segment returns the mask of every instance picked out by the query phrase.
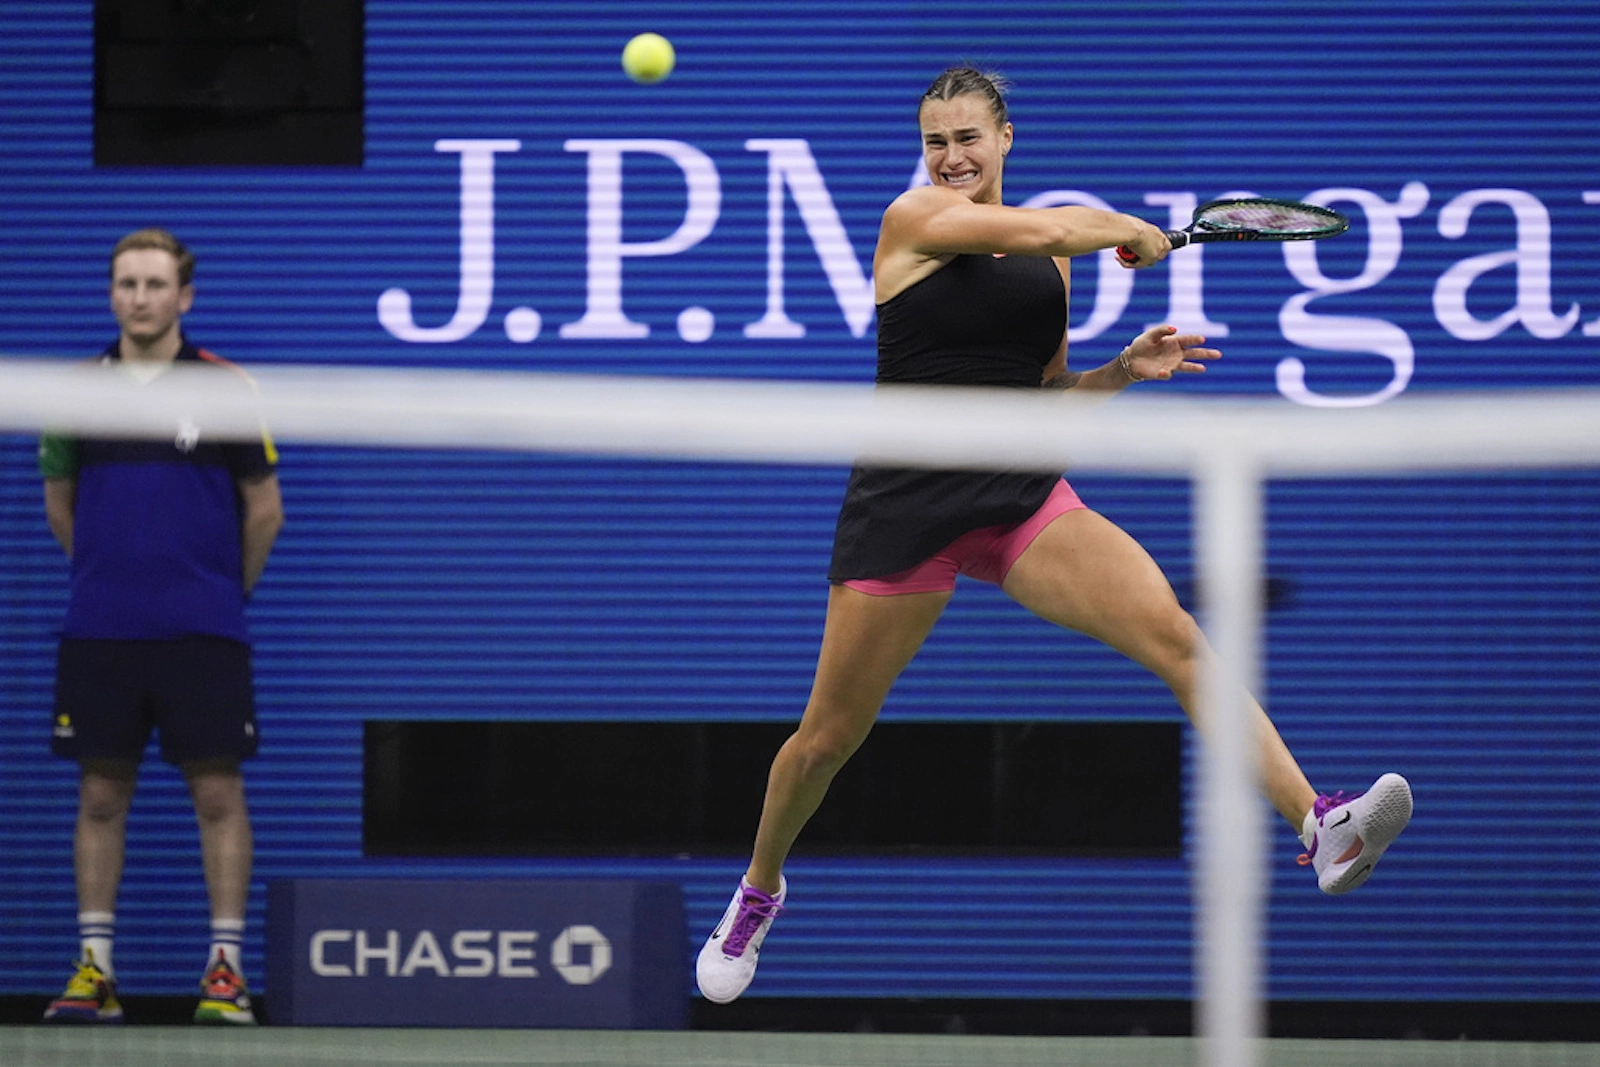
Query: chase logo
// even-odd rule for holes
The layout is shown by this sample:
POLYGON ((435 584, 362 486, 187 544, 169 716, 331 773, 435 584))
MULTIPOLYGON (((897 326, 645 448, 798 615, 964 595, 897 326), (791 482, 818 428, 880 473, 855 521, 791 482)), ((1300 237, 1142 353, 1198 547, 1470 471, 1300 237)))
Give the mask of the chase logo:
POLYGON ((570 985, 592 985, 611 967, 612 957, 611 943, 598 929, 590 925, 576 925, 564 929, 552 945, 550 955, 552 964, 563 979, 570 985), (581 961, 585 955, 588 962, 581 961))
POLYGON ((681 888, 672 882, 617 879, 570 880, 538 878, 418 879, 386 878, 273 879, 268 888, 266 971, 275 1022, 293 1025, 682 1029, 686 1024, 688 1000, 683 994, 685 929, 681 888))
MULTIPOLYGON (((378 977, 407 979, 423 975, 445 978, 538 978, 535 944, 540 934, 532 930, 457 930, 442 937, 425 928, 405 938, 395 928, 379 932, 362 929, 319 929, 310 934, 308 958, 312 973, 325 978, 359 978, 378 977)), ((593 985, 611 968, 613 955, 611 942, 596 926, 582 924, 565 927, 550 945, 550 964, 568 985, 593 985)))

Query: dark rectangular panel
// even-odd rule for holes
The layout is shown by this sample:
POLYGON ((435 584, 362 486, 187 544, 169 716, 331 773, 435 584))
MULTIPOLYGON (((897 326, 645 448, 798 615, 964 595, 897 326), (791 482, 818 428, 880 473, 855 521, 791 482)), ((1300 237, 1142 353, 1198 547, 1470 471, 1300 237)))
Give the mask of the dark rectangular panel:
POLYGON ((96 165, 355 165, 364 160, 364 13, 362 0, 194 0, 177 4, 157 0, 102 0, 96 10, 94 142, 96 165))
MULTIPOLYGON (((364 847, 369 855, 608 853, 634 854, 742 852, 750 846, 772 756, 793 730, 788 724, 621 722, 460 722, 370 721, 365 724, 364 847)), ((1179 723, 898 722, 880 724, 840 774, 800 842, 804 852, 1042 853, 1173 855, 1179 850, 1180 727, 1179 723)))

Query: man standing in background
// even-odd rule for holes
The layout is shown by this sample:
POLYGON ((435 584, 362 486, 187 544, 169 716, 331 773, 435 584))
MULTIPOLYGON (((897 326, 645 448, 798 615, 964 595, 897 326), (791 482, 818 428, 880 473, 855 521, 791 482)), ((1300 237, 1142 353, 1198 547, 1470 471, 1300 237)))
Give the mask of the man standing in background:
MULTIPOLYGON (((161 757, 181 769, 194 802, 211 913, 211 941, 195 1022, 254 1024, 240 953, 254 849, 240 764, 258 748, 253 680, 244 608, 284 520, 271 437, 245 442, 212 440, 186 419, 171 439, 118 440, 44 434, 38 451, 48 523, 71 561, 70 595, 58 656, 52 750, 80 764, 80 794, 73 849, 82 951, 73 978, 43 1016, 47 1022, 121 1023, 113 960, 115 903, 123 868, 127 818, 143 753, 153 730, 159 735, 161 757)), ((110 302, 121 336, 97 358, 101 368, 125 374, 137 390, 159 390, 174 366, 207 367, 254 388, 239 369, 186 341, 180 321, 192 306, 194 257, 174 236, 160 229, 142 229, 122 238, 112 252, 110 302)))

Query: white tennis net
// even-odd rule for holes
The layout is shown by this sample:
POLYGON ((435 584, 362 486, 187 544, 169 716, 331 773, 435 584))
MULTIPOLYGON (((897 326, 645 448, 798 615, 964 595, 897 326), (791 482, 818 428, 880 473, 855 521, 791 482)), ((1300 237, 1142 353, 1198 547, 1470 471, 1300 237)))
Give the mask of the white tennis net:
POLYGON ((1211 591, 1203 623, 1233 677, 1212 679, 1206 694, 1217 725, 1202 763, 1198 943, 1201 1030, 1208 1064, 1244 1067, 1259 1061, 1256 1039, 1263 1031, 1261 958, 1265 838, 1243 713, 1229 694, 1259 678, 1259 647, 1263 480, 1274 477, 1600 466, 1600 389, 1401 398, 1379 407, 1341 411, 1299 409, 1276 400, 1182 399, 1131 394, 1101 406, 1072 395, 832 384, 273 365, 251 367, 261 394, 244 393, 230 375, 180 375, 131 404, 128 380, 58 360, 0 359, 0 431, 58 430, 165 436, 186 419, 208 434, 250 437, 266 422, 280 440, 400 447, 449 447, 801 464, 867 462, 936 467, 1073 469, 1190 476, 1196 485, 1196 545, 1200 579, 1211 591))

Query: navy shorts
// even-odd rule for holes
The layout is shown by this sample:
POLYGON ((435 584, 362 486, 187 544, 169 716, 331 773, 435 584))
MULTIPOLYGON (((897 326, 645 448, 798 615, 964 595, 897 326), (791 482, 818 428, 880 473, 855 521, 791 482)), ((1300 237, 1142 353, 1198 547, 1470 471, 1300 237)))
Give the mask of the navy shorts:
POLYGON ((140 762, 153 730, 158 733, 163 760, 178 765, 200 760, 246 759, 256 754, 258 743, 250 647, 234 640, 211 637, 188 637, 169 640, 110 640, 62 638, 58 655, 52 745, 54 754, 77 760, 104 758, 140 762))

